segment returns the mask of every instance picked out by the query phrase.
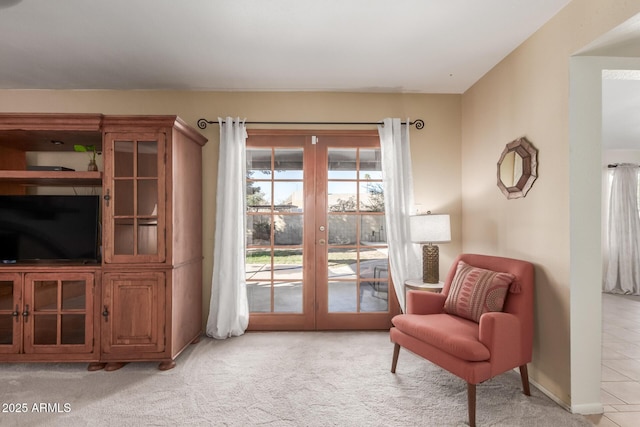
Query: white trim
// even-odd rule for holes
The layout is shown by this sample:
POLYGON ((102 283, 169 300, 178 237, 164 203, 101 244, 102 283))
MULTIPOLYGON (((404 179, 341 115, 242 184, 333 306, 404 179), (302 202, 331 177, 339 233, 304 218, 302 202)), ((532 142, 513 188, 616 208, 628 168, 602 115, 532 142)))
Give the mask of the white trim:
POLYGON ((604 414, 604 408, 602 404, 598 403, 592 403, 590 404, 584 404, 576 405, 572 407, 572 412, 575 414, 587 415, 596 414, 604 414))
POLYGON ((601 142, 602 108, 601 91, 603 70, 621 70, 640 69, 640 58, 622 57, 602 57, 574 56, 570 59, 569 131, 570 217, 570 325, 571 353, 570 360, 571 378, 570 397, 575 413, 590 413, 601 410, 601 403, 597 403, 601 398, 602 282, 602 264, 603 256, 601 239, 602 183, 602 149, 601 142))
MULTIPOLYGON (((532 385, 545 395, 552 400, 561 407, 567 411, 576 414, 585 415, 596 414, 600 414, 604 413, 604 407, 600 402, 596 402, 587 404, 582 404, 570 406, 548 390, 529 377, 529 381, 531 385, 532 385)), ((519 372, 518 368, 514 368, 514 372, 519 372)))

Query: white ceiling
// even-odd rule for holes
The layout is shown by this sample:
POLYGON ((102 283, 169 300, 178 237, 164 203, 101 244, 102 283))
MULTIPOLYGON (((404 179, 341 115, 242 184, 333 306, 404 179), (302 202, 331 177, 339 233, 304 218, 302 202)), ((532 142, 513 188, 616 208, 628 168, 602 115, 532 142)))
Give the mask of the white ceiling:
MULTIPOLYGON (((183 0, 0 0, 0 89, 112 89, 260 91, 343 91, 433 93, 462 93, 567 4, 569 0, 183 0)), ((640 149, 640 80, 617 78, 603 81, 603 142, 606 149, 640 149)), ((595 54, 637 55, 640 18, 612 31, 587 48, 595 54)))
POLYGON ((0 0, 0 89, 153 89, 290 91, 295 90, 442 93, 462 93, 567 4, 567 0, 209 0, 0 0))

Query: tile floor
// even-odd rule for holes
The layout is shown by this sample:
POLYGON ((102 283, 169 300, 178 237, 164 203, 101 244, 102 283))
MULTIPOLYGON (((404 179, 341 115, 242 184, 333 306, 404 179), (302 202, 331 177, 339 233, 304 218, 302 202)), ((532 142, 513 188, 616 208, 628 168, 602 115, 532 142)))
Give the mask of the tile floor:
POLYGON ((603 294, 602 375, 601 391, 604 414, 600 415, 593 415, 586 417, 595 425, 601 427, 635 427, 640 426, 640 297, 607 294, 603 294))

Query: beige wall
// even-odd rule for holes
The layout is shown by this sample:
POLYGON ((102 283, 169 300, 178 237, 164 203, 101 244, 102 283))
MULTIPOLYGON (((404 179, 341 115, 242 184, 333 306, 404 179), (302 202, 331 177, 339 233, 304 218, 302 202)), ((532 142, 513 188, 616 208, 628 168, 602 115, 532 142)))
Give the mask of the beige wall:
MULTIPOLYGON (((426 95, 323 93, 259 93, 128 91, 8 91, 0 91, 0 112, 87 112, 109 114, 177 114, 195 127, 199 117, 214 120, 219 116, 238 116, 256 121, 376 121, 386 117, 419 118, 425 120, 425 128, 419 131, 412 127, 411 138, 416 203, 426 210, 451 213, 452 223, 452 243, 441 245, 441 276, 445 275, 448 267, 461 248, 460 143, 460 95, 426 95)), ((203 306, 206 320, 209 310, 210 287, 212 274, 215 208, 216 178, 219 130, 216 124, 201 132, 210 140, 204 148, 203 168, 204 172, 204 284, 203 306)), ((80 167, 86 164, 86 159, 80 154, 80 167)))
POLYGON ((570 217, 569 202, 571 194, 569 175, 569 59, 572 54, 599 36, 640 11, 640 1, 575 0, 468 90, 462 97, 462 147, 463 251, 484 253, 524 258, 536 263, 536 327, 533 362, 529 371, 533 380, 566 405, 571 405, 570 300, 570 254, 573 249, 570 244, 570 217), (539 151, 539 177, 525 199, 507 200, 496 187, 496 163, 505 144, 521 136, 526 136, 539 151))

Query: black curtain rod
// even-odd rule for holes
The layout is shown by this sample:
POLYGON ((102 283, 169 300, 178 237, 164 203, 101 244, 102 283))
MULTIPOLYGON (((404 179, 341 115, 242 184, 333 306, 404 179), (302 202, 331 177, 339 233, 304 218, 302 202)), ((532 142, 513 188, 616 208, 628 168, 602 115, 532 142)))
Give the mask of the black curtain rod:
MULTIPOLYGON (((619 163, 616 163, 612 164, 608 164, 607 168, 615 168, 619 166, 620 165, 622 164, 619 163)), ((630 164, 636 167, 640 167, 640 165, 638 164, 630 164)))
MULTIPOLYGON (((384 123, 380 122, 279 122, 257 121, 246 121, 245 124, 257 124, 280 125, 380 125, 384 123)), ((218 124, 218 121, 210 121, 203 118, 198 120, 197 124, 200 129, 206 129, 208 124, 218 124)), ((414 125, 419 130, 424 128, 424 122, 421 118, 416 120, 408 122, 408 126, 414 125)), ((404 126, 407 122, 402 122, 404 126)))

